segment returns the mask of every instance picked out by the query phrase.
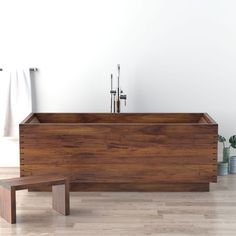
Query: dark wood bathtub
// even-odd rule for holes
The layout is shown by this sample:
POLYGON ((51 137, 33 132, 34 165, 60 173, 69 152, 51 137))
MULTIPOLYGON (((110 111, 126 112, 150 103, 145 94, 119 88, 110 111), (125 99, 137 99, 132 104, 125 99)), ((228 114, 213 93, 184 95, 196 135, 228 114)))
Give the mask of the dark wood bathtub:
POLYGON ((71 190, 78 191, 209 191, 209 182, 217 182, 217 142, 218 126, 208 114, 204 113, 125 113, 121 114, 99 113, 35 113, 27 117, 20 125, 20 164, 21 176, 55 173, 66 174, 71 173, 76 174, 76 180, 71 186, 71 190))

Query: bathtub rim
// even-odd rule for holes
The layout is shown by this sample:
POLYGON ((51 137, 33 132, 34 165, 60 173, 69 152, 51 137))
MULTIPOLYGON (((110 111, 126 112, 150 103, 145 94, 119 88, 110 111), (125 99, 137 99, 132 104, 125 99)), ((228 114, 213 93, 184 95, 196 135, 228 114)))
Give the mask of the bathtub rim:
POLYGON ((202 125, 218 125, 216 121, 206 112, 186 113, 188 112, 165 113, 167 112, 145 113, 139 113, 135 112, 131 113, 119 113, 118 115, 124 116, 129 115, 127 116, 138 115, 156 115, 160 114, 161 116, 168 115, 166 116, 177 115, 201 115, 201 117, 199 121, 197 122, 143 122, 40 122, 37 117, 37 115, 43 114, 44 115, 48 114, 51 115, 57 114, 62 115, 69 115, 73 114, 80 115, 112 115, 116 116, 118 114, 114 113, 108 113, 100 112, 102 113, 96 112, 97 113, 91 112, 77 112, 79 113, 71 112, 33 112, 35 113, 31 113, 18 125, 63 125, 97 125, 139 125, 143 124, 150 125, 168 125, 202 125), (201 123, 200 121, 201 119, 203 121, 201 123))

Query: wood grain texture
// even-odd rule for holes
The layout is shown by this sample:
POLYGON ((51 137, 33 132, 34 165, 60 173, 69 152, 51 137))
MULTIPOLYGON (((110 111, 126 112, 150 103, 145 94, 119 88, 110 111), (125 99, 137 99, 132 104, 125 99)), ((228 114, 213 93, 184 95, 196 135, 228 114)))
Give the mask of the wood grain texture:
POLYGON ((64 215, 68 215, 70 214, 70 210, 69 189, 69 182, 65 182, 64 184, 60 185, 53 185, 52 187, 53 203, 53 209, 60 213, 64 215))
POLYGON ((65 184, 66 180, 66 177, 62 176, 52 175, 54 176, 44 175, 40 175, 36 176, 33 176, 17 178, 13 178, 0 180, 0 186, 2 186, 5 188, 11 189, 18 190, 26 189, 35 185, 40 186, 45 186, 50 185, 48 186, 56 185, 65 184))
POLYGON ((7 222, 12 224, 16 223, 16 209, 15 194, 15 190, 11 188, 7 188, 0 186, 0 216, 6 220, 7 222))
MULTIPOLYGON (((116 114, 108 113, 37 113, 30 116, 35 117, 42 123, 100 123, 198 123, 201 117, 205 116, 206 118, 207 114, 199 113, 114 113, 116 114)), ((28 117, 27 122, 32 121, 28 117)))
POLYGON ((96 184, 103 186, 107 185, 107 190, 117 187, 117 191, 122 191, 122 183, 125 189, 129 185, 131 191, 137 189, 146 191, 145 184, 152 190, 151 185, 156 191, 162 184, 161 192, 166 185, 165 191, 172 190, 171 184, 179 184, 178 190, 185 184, 196 184, 194 190, 198 186, 212 182, 216 182, 217 154, 217 140, 218 128, 216 123, 205 114, 201 113, 139 113, 112 114, 102 113, 34 113, 20 125, 20 156, 21 176, 26 176, 57 173, 62 174, 72 173, 77 179, 78 189, 74 183, 73 190, 84 190, 79 188, 87 183, 91 185, 96 184), (36 119, 41 123, 35 123, 36 119))
POLYGON ((70 211, 69 206, 69 183, 68 179, 64 177, 54 176, 29 176, 31 177, 26 177, 6 179, 0 180, 0 216, 8 222, 12 224, 16 223, 16 190, 21 190, 36 186, 40 188, 40 187, 44 187, 53 186, 53 208, 58 212, 64 215, 69 215, 70 211))

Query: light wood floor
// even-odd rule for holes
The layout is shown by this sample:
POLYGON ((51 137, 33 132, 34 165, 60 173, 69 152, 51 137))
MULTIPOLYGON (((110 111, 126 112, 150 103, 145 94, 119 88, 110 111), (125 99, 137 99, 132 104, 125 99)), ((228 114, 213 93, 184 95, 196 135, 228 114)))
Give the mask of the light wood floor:
MULTIPOLYGON (((169 193, 161 192, 157 193, 101 192, 95 192, 71 193, 71 216, 63 216, 58 214, 51 209, 51 193, 28 192, 24 190, 17 192, 17 224, 11 225, 0 219, 0 236, 17 235, 27 236, 38 235, 46 236, 53 235, 67 236, 74 235, 87 235, 91 236, 108 235, 123 235, 127 236, 136 235, 177 235, 181 236, 190 235, 206 235, 219 236, 236 235, 236 175, 231 175, 224 177, 218 177, 218 184, 211 184, 211 191, 204 193, 169 193)), ((0 178, 8 178, 18 176, 19 172, 18 168, 0 168, 0 178)))

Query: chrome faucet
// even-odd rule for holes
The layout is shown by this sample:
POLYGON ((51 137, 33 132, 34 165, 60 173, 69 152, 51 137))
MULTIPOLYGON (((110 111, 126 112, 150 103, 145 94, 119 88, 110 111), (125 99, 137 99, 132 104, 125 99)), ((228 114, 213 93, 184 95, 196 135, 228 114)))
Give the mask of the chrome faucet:
POLYGON ((121 106, 120 100, 124 100, 124 103, 126 107, 127 94, 123 94, 123 90, 120 89, 120 64, 118 64, 118 74, 117 79, 118 85, 117 83, 117 88, 115 91, 113 88, 113 74, 111 74, 111 88, 110 92, 111 96, 111 105, 110 109, 111 113, 120 113, 121 109, 119 108, 121 108, 120 104, 121 106))

